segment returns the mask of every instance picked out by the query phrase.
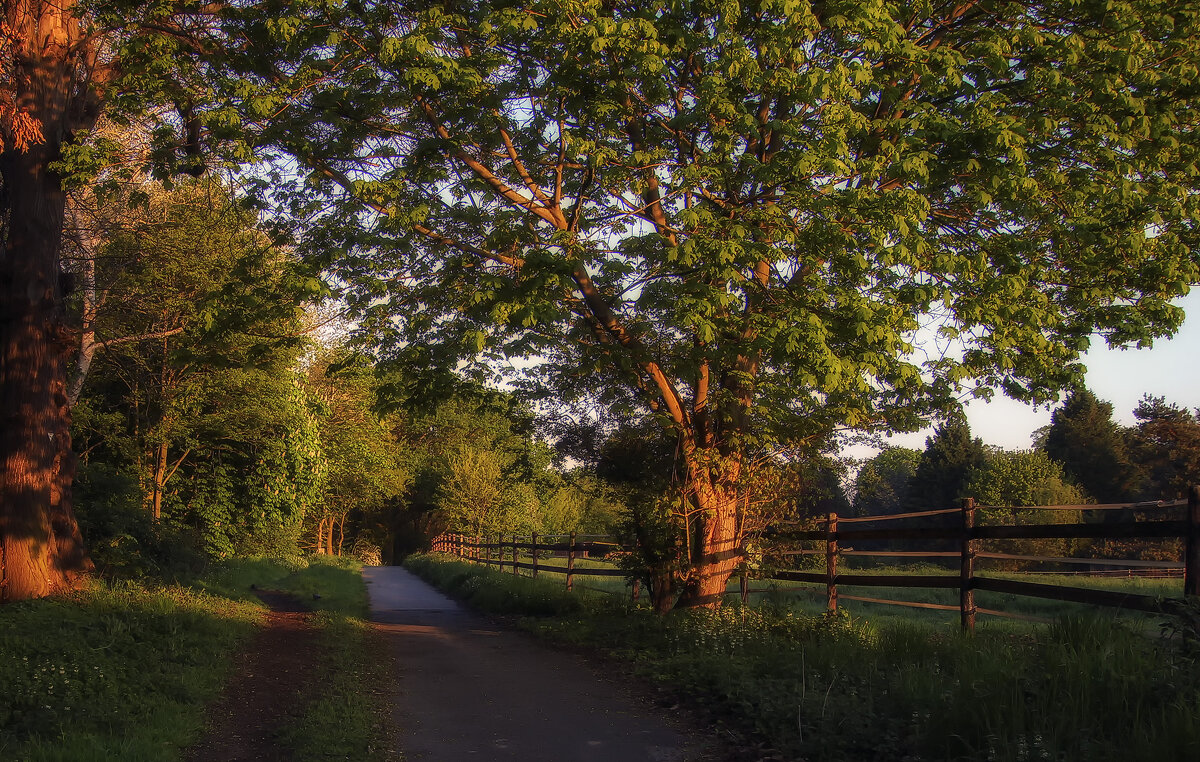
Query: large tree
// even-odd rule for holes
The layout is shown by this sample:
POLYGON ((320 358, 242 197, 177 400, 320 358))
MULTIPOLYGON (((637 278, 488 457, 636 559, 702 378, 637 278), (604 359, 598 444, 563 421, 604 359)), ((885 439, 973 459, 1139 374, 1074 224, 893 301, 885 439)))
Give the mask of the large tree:
POLYGON ((70 409, 65 360, 74 342, 63 311, 64 281, 60 276, 60 249, 66 200, 64 182, 96 174, 110 159, 106 146, 88 142, 87 135, 105 110, 124 120, 157 104, 179 115, 164 120, 155 132, 153 156, 161 166, 195 170, 202 129, 193 107, 203 92, 190 62, 203 44, 209 19, 224 6, 191 1, 146 4, 127 0, 85 3, 68 0, 4 0, 0 30, 0 422, 0 602, 40 596, 66 585, 89 565, 71 508, 70 489, 76 465, 69 438, 70 409))
POLYGON ((910 483, 921 461, 922 453, 913 449, 898 447, 888 447, 862 465, 856 476, 853 508, 858 516, 884 515, 902 512, 907 505, 910 483))
POLYGON ((964 416, 955 415, 935 429, 933 436, 926 439, 926 448, 922 453, 907 488, 908 510, 926 510, 956 507, 961 498, 968 497, 967 484, 973 473, 985 465, 988 456, 981 439, 972 437, 969 425, 964 416))
POLYGON ((1187 496, 1188 488, 1200 479, 1200 410, 1195 411, 1167 402, 1165 398, 1145 395, 1133 412, 1138 423, 1128 431, 1130 452, 1134 465, 1140 499, 1147 500, 1175 499, 1187 496))
POLYGON ((967 390, 1041 401, 1080 376, 1079 356, 1097 330, 1111 343, 1143 342, 1176 329, 1183 315, 1170 301, 1196 282, 1198 18, 1196 6, 1167 0, 856 2, 582 1, 473 2, 311 4, 266 21, 245 17, 238 33, 271 53, 242 63, 259 88, 237 91, 267 141, 297 157, 306 174, 290 198, 310 227, 309 245, 329 255, 362 321, 390 357, 418 366, 477 367, 504 354, 541 356, 533 381, 547 396, 589 400, 651 416, 676 439, 681 491, 701 520, 688 524, 701 547, 680 602, 713 602, 740 559, 739 492, 748 454, 778 441, 817 441, 837 427, 911 428, 967 390))

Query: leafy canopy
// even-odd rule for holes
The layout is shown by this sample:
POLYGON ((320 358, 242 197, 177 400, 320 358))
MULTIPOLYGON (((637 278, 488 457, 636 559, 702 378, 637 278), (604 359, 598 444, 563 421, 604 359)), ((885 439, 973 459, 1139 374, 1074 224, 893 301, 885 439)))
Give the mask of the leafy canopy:
POLYGON ((528 2, 292 4, 269 16, 249 10, 235 23, 237 37, 257 42, 232 53, 240 121, 258 127, 257 140, 301 162, 303 181, 276 193, 307 226, 306 246, 336 272, 363 327, 390 358, 420 367, 492 369, 500 356, 540 356, 536 388, 636 410, 656 409, 690 441, 738 449, 746 435, 813 437, 836 426, 910 428, 966 388, 985 395, 995 386, 1020 399, 1045 400, 1080 375, 1079 356, 1097 329, 1111 343, 1145 343, 1178 327, 1183 313, 1170 302, 1197 280, 1197 112, 1199 12, 1192 5, 1162 0, 1007 2, 754 2, 659 0, 641 3, 533 0, 528 2), (958 350, 923 340, 934 332, 958 350))

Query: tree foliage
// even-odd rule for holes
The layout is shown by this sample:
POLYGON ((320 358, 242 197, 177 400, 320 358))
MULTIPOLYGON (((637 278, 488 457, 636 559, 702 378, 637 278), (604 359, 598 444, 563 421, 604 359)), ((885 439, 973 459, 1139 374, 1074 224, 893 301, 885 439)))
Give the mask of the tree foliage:
POLYGON ((860 516, 893 514, 902 512, 909 503, 910 482, 917 471, 922 455, 920 451, 897 447, 888 447, 862 465, 856 476, 853 505, 855 513, 860 516))
POLYGON ((581 399, 653 416, 678 439, 683 496, 705 518, 692 528, 705 550, 685 591, 690 603, 721 588, 739 549, 736 489, 751 445, 819 439, 838 427, 913 428, 962 389, 1042 401, 1081 375, 1078 358, 1097 329, 1111 343, 1145 342, 1176 329, 1183 315, 1169 301, 1198 279, 1195 239, 1196 10, 1165 2, 731 3, 700 2, 315 5, 299 7, 284 19, 244 17, 238 30, 268 56, 234 60, 255 84, 241 118, 262 125, 261 139, 298 158, 307 174, 291 194, 292 209, 312 224, 307 246, 329 257, 362 321, 389 357, 413 367, 487 367, 501 356, 540 355, 531 383, 550 399, 581 399), (962 350, 915 355, 914 336, 925 325, 962 350))
POLYGON ((1168 402, 1164 398, 1147 395, 1140 402, 1134 412, 1137 423, 1129 433, 1130 449, 1135 465, 1139 482, 1139 498, 1147 500, 1186 498, 1188 487, 1195 484, 1200 476, 1200 412, 1196 412, 1168 402))
POLYGON ((1047 455, 1062 466, 1065 475, 1077 483, 1090 495, 1103 503, 1113 503, 1131 499, 1133 495, 1135 477, 1128 453, 1125 433, 1112 417, 1113 408, 1111 403, 1100 401, 1088 389, 1080 387, 1072 390, 1062 406, 1054 411, 1044 439, 1043 448, 1047 455))
POLYGON ((972 438, 970 428, 964 416, 957 415, 936 428, 933 436, 926 439, 926 447, 921 456, 909 485, 908 510, 926 510, 956 507, 962 498, 971 496, 966 485, 972 473, 986 463, 986 450, 980 438, 972 438))
POLYGON ((1086 501, 1085 493, 1067 479, 1061 466, 1042 451, 1035 450, 989 451, 984 461, 969 474, 964 489, 965 494, 974 498, 979 505, 1002 508, 1056 505, 1079 505, 1086 501))

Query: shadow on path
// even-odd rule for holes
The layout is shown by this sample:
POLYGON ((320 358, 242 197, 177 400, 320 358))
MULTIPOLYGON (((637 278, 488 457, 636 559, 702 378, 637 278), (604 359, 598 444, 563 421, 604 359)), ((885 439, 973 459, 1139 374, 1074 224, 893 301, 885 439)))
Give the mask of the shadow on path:
POLYGON ((395 718, 407 762, 457 762, 469 760, 541 762, 690 762, 701 759, 702 744, 669 724, 642 699, 613 680, 605 678, 579 656, 546 648, 522 634, 504 630, 470 613, 401 567, 365 567, 373 619, 396 656, 399 679, 395 702, 395 718))
POLYGON ((302 709, 309 691, 313 667, 320 660, 316 630, 309 624, 309 611, 290 594, 272 591, 257 591, 257 595, 271 608, 263 629, 256 633, 239 658, 233 676, 218 701, 209 710, 205 737, 186 754, 187 762, 285 762, 291 758, 279 745, 277 736, 287 720, 302 709))

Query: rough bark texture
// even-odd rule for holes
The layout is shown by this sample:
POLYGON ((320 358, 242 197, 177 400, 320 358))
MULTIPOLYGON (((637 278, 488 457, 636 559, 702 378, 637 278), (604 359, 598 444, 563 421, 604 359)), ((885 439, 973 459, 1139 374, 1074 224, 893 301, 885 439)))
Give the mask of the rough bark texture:
POLYGON ((75 575, 90 568, 71 506, 71 486, 76 468, 69 437, 70 411, 64 362, 71 343, 65 325, 59 276, 59 250, 66 198, 59 178, 46 168, 60 156, 61 145, 91 110, 76 97, 79 27, 71 2, 55 4, 16 0, 5 4, 6 21, 16 38, 5 84, 16 108, 39 124, 44 140, 22 147, 7 134, 0 160, 6 230, 0 257, 0 465, 0 602, 44 596, 71 583, 75 575))
POLYGON ((690 487, 700 517, 693 531, 696 535, 693 542, 697 554, 692 565, 693 570, 676 605, 682 607, 719 605, 724 595, 728 580, 742 561, 742 538, 739 530, 738 511, 740 503, 736 486, 739 472, 736 467, 725 468, 715 475, 707 469, 692 467, 690 475, 690 487))

